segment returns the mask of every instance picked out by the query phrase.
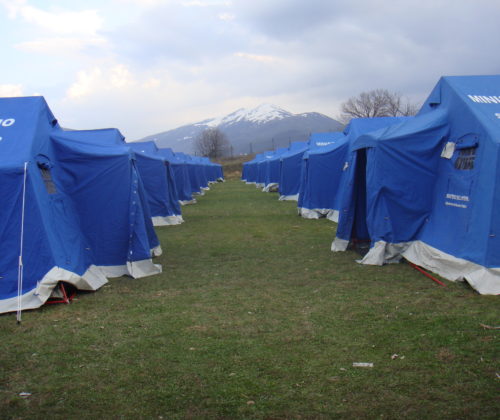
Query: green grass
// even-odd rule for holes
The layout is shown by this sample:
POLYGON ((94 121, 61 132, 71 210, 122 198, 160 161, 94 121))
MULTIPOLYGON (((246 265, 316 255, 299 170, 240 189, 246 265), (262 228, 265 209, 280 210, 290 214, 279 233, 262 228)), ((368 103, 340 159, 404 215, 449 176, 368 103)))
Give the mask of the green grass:
POLYGON ((23 314, 23 324, 17 326, 13 315, 0 316, 0 419, 92 418, 113 419, 328 419, 332 418, 437 419, 496 419, 499 415, 499 330, 484 330, 479 324, 496 325, 500 323, 499 297, 478 295, 465 285, 449 283, 443 289, 405 264, 376 267, 356 265, 357 254, 350 252, 332 254, 329 249, 336 227, 330 220, 303 220, 296 215, 296 203, 278 202, 276 194, 266 194, 237 180, 215 185, 196 205, 183 207, 185 223, 179 226, 157 228, 165 254, 158 259, 164 270, 162 275, 136 280, 128 278, 115 279, 96 293, 80 294, 72 304, 47 306, 23 314), (374 368, 353 368, 352 362, 374 362, 374 368), (19 392, 31 392, 30 398, 22 399, 19 392))

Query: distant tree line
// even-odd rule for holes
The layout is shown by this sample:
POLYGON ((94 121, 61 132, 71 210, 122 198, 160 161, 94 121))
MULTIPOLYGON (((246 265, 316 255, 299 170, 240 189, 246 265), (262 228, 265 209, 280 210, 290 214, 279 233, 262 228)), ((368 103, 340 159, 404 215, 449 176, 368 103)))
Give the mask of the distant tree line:
POLYGON ((407 116, 415 115, 419 108, 417 104, 412 103, 408 100, 404 100, 400 94, 395 92, 391 92, 385 89, 378 89, 364 92, 355 97, 351 97, 341 105, 341 113, 340 118, 342 122, 346 124, 353 118, 363 118, 407 116))

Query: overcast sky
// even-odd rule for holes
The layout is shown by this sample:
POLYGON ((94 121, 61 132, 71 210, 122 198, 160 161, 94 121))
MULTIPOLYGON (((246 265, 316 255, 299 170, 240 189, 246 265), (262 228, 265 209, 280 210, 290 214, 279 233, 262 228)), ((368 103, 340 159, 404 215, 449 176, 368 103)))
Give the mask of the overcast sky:
POLYGON ((317 111, 335 118, 343 101, 366 90, 385 88, 419 102, 424 100, 441 75, 500 74, 500 1, 496 0, 127 0, 0 0, 1 61, 0 96, 43 95, 62 126, 80 129, 118 127, 129 141, 180 126, 180 125, 226 114, 242 107, 253 107, 263 103, 272 103, 294 113, 317 111))

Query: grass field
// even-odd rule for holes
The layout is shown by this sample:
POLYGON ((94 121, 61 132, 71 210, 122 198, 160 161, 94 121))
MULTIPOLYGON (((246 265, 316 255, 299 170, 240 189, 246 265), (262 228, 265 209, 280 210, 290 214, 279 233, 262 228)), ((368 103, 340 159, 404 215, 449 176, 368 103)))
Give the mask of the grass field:
POLYGON ((499 387, 499 330, 485 329, 481 325, 500 325, 499 297, 478 295, 465 285, 447 282, 448 288, 440 287, 405 264, 376 267, 356 265, 357 255, 350 251, 333 255, 329 250, 336 224, 326 220, 303 220, 296 215, 296 203, 278 202, 276 194, 266 194, 235 180, 215 185, 196 205, 183 207, 185 224, 157 229, 165 253, 157 261, 163 265, 164 274, 142 279, 118 278, 97 292, 78 295, 71 305, 55 305, 24 313, 21 326, 16 324, 14 315, 0 316, 0 418, 5 419, 331 419, 495 419, 500 416, 499 387), (353 367, 353 362, 373 362, 373 368, 353 367), (32 395, 22 399, 20 392, 27 392, 32 395))

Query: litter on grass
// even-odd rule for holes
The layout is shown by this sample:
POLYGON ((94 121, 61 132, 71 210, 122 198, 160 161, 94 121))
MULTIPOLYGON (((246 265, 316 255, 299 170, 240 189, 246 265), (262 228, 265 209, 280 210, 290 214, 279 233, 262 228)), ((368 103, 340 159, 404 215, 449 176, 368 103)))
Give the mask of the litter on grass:
POLYGON ((500 329, 500 326, 491 326, 480 323, 480 327, 481 326, 485 329, 491 329, 495 330, 500 329))
POLYGON ((352 366, 355 367, 361 367, 370 368, 374 367, 374 364, 370 362, 353 362, 352 366))

